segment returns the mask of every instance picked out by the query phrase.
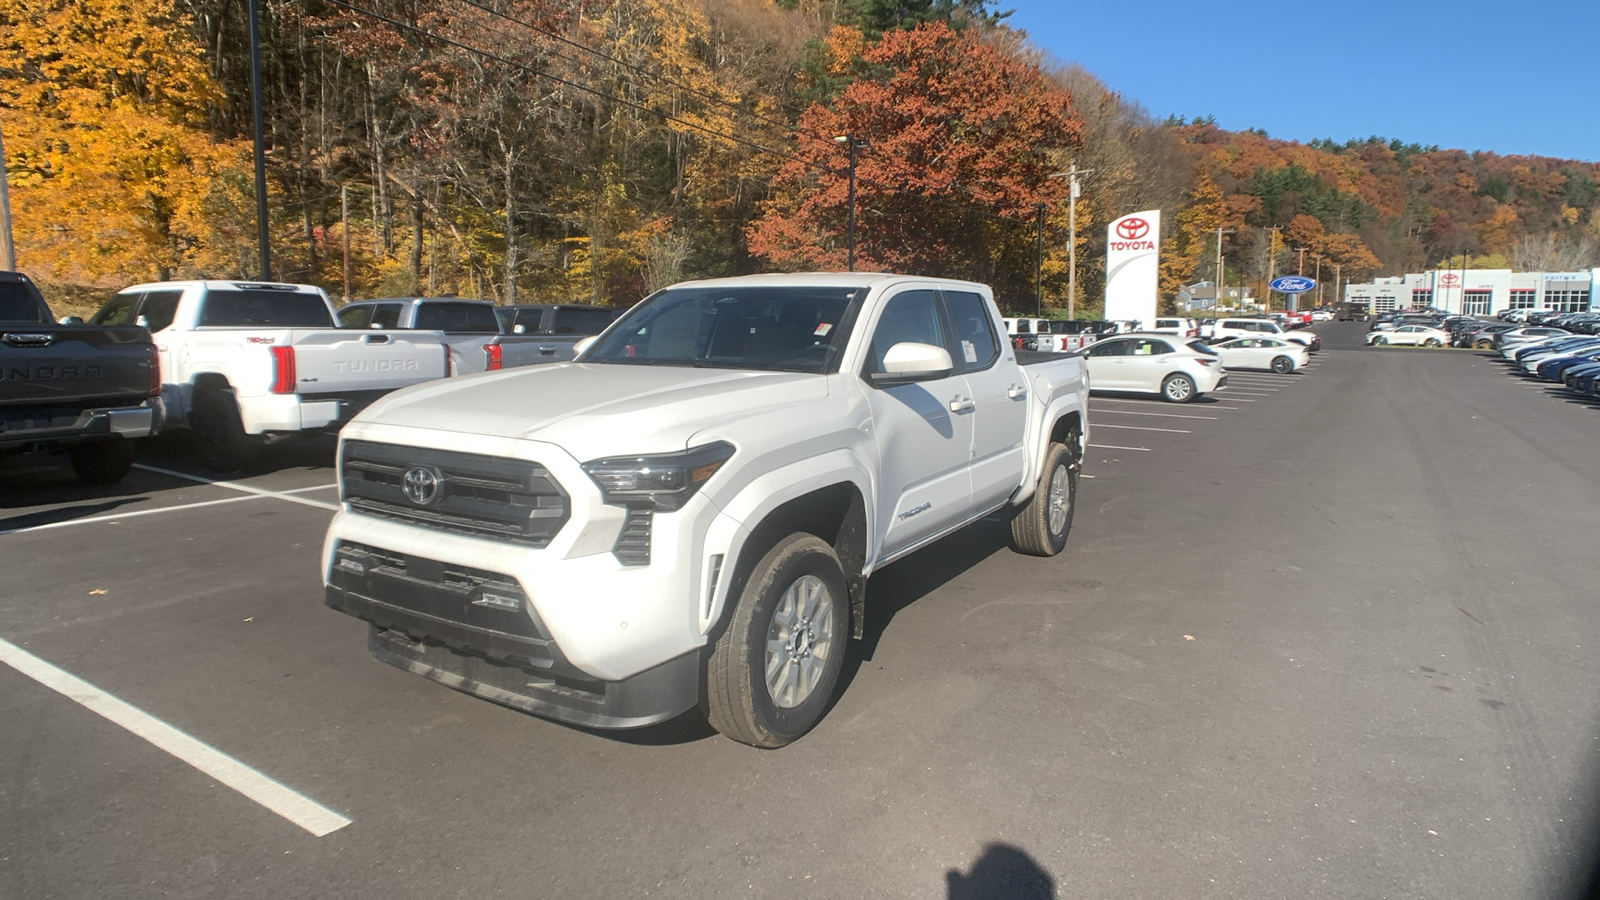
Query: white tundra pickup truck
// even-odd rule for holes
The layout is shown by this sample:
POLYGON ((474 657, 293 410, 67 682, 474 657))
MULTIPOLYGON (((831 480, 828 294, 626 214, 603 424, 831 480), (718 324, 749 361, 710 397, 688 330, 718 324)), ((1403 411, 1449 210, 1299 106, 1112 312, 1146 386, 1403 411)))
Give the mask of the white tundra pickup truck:
POLYGON ((233 472, 251 465, 268 436, 335 429, 371 401, 391 390, 449 375, 449 352, 439 332, 358 332, 336 329, 333 308, 322 289, 308 285, 214 281, 177 281, 135 285, 116 294, 91 320, 95 325, 138 324, 149 329, 159 354, 165 415, 163 428, 188 427, 195 432, 202 463, 218 472, 233 472))
POLYGON ((1068 538, 1087 429, 1087 368, 1077 354, 1018 354, 1005 339, 990 290, 981 284, 895 275, 853 273, 755 276, 679 284, 648 297, 567 363, 481 374, 403 390, 375 402, 342 430, 339 458, 342 509, 332 520, 324 545, 325 602, 370 623, 369 648, 384 661, 498 703, 583 726, 624 729, 662 722, 700 705, 713 726, 738 742, 779 747, 809 731, 828 707, 843 665, 846 636, 862 636, 871 573, 994 512, 1007 511, 1016 549, 1045 557, 1060 552, 1068 538))

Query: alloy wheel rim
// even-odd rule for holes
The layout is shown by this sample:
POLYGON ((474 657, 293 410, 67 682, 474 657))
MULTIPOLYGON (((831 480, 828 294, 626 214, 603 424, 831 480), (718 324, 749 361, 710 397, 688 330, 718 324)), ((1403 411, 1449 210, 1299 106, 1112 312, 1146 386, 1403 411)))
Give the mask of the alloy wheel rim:
POLYGON ((1168 391, 1168 395, 1176 399, 1181 399, 1187 397, 1190 391, 1188 382, 1181 378, 1176 378, 1169 382, 1168 391))
POLYGON ((823 677, 835 648, 834 631, 834 598, 824 582, 816 576, 808 574, 791 583, 779 598, 767 630, 765 661, 765 679, 769 695, 775 705, 786 710, 797 707, 811 697, 823 677))
POLYGON ((1058 466, 1052 473, 1049 487, 1048 502, 1048 524, 1051 535, 1060 536, 1065 529, 1067 518, 1071 510, 1070 475, 1065 466, 1058 466))

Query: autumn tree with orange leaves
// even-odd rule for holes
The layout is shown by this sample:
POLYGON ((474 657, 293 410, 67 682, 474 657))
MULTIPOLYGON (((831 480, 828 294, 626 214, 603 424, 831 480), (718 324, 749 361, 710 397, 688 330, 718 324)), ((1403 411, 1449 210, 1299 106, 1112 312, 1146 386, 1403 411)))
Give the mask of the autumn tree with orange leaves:
MULTIPOLYGON (((1032 266, 1016 264, 1032 253, 1038 204, 1053 209, 1065 199, 1066 184, 1050 177, 1059 170, 1061 153, 1079 144, 1081 124, 1068 93, 1052 85, 1038 70, 987 46, 976 34, 937 23, 885 34, 879 43, 864 46, 860 60, 867 75, 852 83, 831 104, 813 104, 800 116, 793 156, 777 170, 772 197, 748 232, 751 252, 780 267, 792 269, 844 269, 846 261, 847 183, 846 148, 833 138, 849 136, 864 142, 857 163, 857 267, 1007 281, 996 288, 1031 293, 1032 266)), ((835 30, 833 44, 850 47, 856 37, 848 30, 835 30)))

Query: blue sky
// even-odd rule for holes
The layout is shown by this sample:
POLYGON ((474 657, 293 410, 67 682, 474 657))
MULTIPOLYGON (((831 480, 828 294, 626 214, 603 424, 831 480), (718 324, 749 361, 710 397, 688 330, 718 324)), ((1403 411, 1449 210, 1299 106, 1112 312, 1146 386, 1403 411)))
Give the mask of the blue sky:
POLYGON ((1264 128, 1272 137, 1303 141, 1326 136, 1340 140, 1376 134, 1422 145, 1600 161, 1600 3, 1595 0, 1488 2, 1484 0, 1308 3, 1243 0, 1222 4, 1175 0, 1069 3, 1052 0, 998 0, 990 8, 1015 11, 1007 21, 1061 61, 1078 63, 1123 96, 1138 101, 1157 117, 1211 115, 1226 129, 1264 128))

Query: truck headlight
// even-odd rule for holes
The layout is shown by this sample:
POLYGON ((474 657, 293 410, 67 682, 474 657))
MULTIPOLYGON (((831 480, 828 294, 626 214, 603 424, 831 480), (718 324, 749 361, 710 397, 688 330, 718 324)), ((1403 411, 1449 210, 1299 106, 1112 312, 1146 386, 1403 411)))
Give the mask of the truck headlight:
POLYGON ((658 511, 678 510, 733 454, 736 448, 725 442, 716 442, 679 453, 595 460, 581 466, 601 490, 607 504, 645 506, 658 511))

